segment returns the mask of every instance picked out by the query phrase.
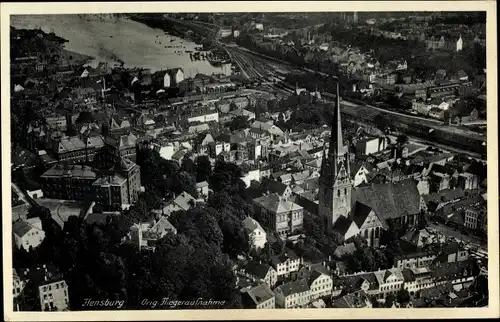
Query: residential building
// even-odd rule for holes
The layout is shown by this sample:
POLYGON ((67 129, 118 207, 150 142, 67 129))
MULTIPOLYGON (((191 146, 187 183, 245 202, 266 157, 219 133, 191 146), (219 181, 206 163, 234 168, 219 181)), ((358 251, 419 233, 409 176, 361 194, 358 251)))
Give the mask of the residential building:
POLYGON ((161 210, 156 210, 155 213, 163 215, 168 217, 172 212, 179 211, 186 211, 195 206, 196 204, 196 199, 188 193, 184 191, 166 204, 161 210))
POLYGON ((199 122, 202 123, 215 122, 219 122, 219 115, 218 111, 214 111, 208 110, 210 111, 201 111, 191 114, 187 119, 189 123, 199 122))
POLYGON ((66 131, 67 129, 67 119, 65 116, 59 115, 51 115, 53 116, 49 116, 45 117, 45 121, 48 128, 49 129, 55 130, 66 131))
POLYGON ((37 217, 29 219, 23 220, 19 219, 12 223, 12 230, 14 237, 13 241, 18 249, 23 248, 28 252, 33 249, 40 245, 45 237, 45 233, 42 227, 40 218, 37 217))
POLYGON ((130 241, 141 250, 155 250, 154 244, 160 239, 169 233, 177 234, 177 229, 169 222, 167 218, 162 216, 158 220, 154 219, 150 222, 141 223, 133 225, 130 229, 130 241))
POLYGON ((173 68, 175 69, 170 69, 163 71, 158 72, 153 76, 157 77, 159 84, 161 84, 163 88, 178 87, 178 86, 184 79, 185 78, 183 70, 180 68, 173 68))
POLYGON ((433 36, 425 40, 426 46, 428 50, 435 50, 444 49, 446 44, 444 36, 439 37, 437 36, 433 36))
POLYGON ((255 249, 264 248, 267 241, 267 235, 265 231, 257 221, 250 217, 248 217, 243 220, 243 225, 245 230, 249 237, 249 240, 251 244, 251 247, 255 249))
POLYGON ((373 137, 372 138, 368 138, 360 140, 356 142, 356 154, 359 155, 368 155, 372 154, 377 153, 387 148, 387 141, 385 138, 373 137))
POLYGON ((487 216, 486 213, 482 207, 480 207, 474 206, 476 207, 471 207, 465 210, 465 215, 464 226, 471 229, 475 230, 476 229, 481 228, 483 219, 483 217, 487 216))
POLYGON ((372 304, 367 294, 362 290, 360 290, 355 292, 347 294, 339 298, 332 300, 332 307, 335 308, 373 308, 372 304))
POLYGON ((272 257, 271 262, 272 260, 272 265, 276 272, 278 277, 283 276, 287 277, 293 272, 298 271, 301 263, 301 258, 295 254, 296 253, 290 250, 285 250, 285 253, 272 257))
POLYGON ((310 300, 315 300, 332 294, 333 281, 331 276, 316 270, 313 270, 308 278, 308 284, 310 292, 310 300))
POLYGON ((477 175, 471 173, 465 172, 460 174, 459 173, 458 179, 459 187, 464 190, 475 190, 479 188, 479 179, 477 175))
POLYGON ((417 268, 426 267, 430 265, 434 260, 437 256, 436 254, 425 252, 419 252, 415 253, 404 254, 394 258, 394 267, 401 269, 407 268, 417 268))
POLYGON ((207 181, 204 181, 196 183, 196 188, 199 196, 209 197, 208 196, 209 192, 209 185, 207 181))
POLYGON ((273 291, 272 291, 267 283, 262 283, 242 293, 242 301, 243 307, 253 309, 275 309, 275 296, 273 291))
POLYGON ((302 280, 292 281, 279 286, 274 290, 275 296, 275 301, 276 307, 283 308, 296 308, 305 307, 310 301, 310 291, 307 280, 303 279, 302 280))
POLYGON ((43 264, 43 265, 30 269, 25 269, 20 272, 20 278, 26 282, 26 287, 34 288, 41 311, 67 311, 69 307, 69 301, 68 286, 65 281, 53 265, 49 264, 43 264))
POLYGON ((263 282, 272 287, 276 284, 278 276, 277 272, 276 272, 275 268, 267 264, 260 262, 253 261, 249 261, 249 262, 243 265, 238 271, 239 274, 245 277, 249 278, 255 282, 263 282))
POLYGON ((20 295, 24 288, 26 284, 20 277, 16 269, 14 267, 13 272, 13 296, 14 300, 20 295))

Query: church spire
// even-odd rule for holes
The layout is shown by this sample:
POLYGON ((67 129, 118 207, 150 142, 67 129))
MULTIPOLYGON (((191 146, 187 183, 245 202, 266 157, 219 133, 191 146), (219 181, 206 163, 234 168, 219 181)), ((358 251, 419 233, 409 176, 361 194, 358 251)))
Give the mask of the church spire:
POLYGON ((337 79, 336 90, 336 102, 333 117, 332 127, 330 140, 329 155, 330 158, 337 158, 345 154, 345 150, 343 145, 342 128, 341 123, 340 102, 339 83, 337 79))

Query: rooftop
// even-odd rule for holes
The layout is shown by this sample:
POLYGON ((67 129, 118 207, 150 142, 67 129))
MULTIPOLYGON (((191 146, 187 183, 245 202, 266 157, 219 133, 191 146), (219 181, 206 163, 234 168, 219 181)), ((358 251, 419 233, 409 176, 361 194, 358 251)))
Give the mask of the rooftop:
POLYGON ((304 209, 298 205, 293 202, 287 200, 274 193, 254 199, 253 201, 260 206, 268 210, 278 214, 279 213, 294 211, 304 209))
POLYGON ((274 297, 274 294, 270 288, 266 283, 263 283, 259 285, 250 289, 246 292, 250 297, 256 305, 258 305, 274 297))

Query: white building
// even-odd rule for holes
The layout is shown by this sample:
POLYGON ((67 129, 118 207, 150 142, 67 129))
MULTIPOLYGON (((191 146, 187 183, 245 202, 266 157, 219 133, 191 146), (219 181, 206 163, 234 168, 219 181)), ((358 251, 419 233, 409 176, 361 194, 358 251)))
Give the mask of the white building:
POLYGON ((248 217, 243 220, 243 225, 247 234, 248 234, 249 238, 252 248, 258 249, 263 248, 267 242, 267 235, 265 231, 257 221, 250 217, 248 217))
POLYGON ((223 152, 229 152, 230 150, 230 144, 231 143, 227 142, 217 141, 219 142, 215 142, 215 154, 216 156, 223 152))
POLYGON ((182 210, 185 211, 189 210, 192 207, 196 205, 196 199, 188 193, 184 191, 172 200, 168 202, 166 206, 162 209, 158 210, 154 210, 153 212, 159 215, 160 214, 167 217, 173 212, 182 210))
POLYGON ((332 293, 333 281, 331 276, 325 274, 314 270, 308 280, 309 282, 310 296, 310 300, 315 300, 322 297, 333 294, 332 293))
POLYGON ((356 143, 356 153, 359 155, 368 155, 379 152, 385 149, 387 144, 386 145, 386 141, 384 138, 372 137, 373 138, 368 138, 361 140, 356 143))
POLYGON ((291 251, 289 251, 282 255, 274 256, 272 259, 272 265, 276 271, 278 276, 288 276, 290 273, 298 271, 300 266, 301 260, 296 254, 291 251))
POLYGON ((180 68, 176 68, 174 69, 170 69, 164 72, 163 79, 163 87, 166 88, 172 87, 174 86, 178 86, 180 82, 182 82, 185 78, 183 70, 180 68))
POLYGON ((167 160, 171 160, 175 152, 177 152, 173 144, 172 143, 168 143, 166 144, 161 146, 157 146, 157 150, 158 150, 161 157, 167 160))
POLYGON ((234 30, 233 32, 233 36, 234 38, 238 38, 240 35, 240 31, 238 30, 234 30))
POLYGON ((376 271, 375 270, 374 274, 377 280, 379 286, 378 293, 379 297, 384 298, 390 293, 395 294, 403 287, 404 281, 404 277, 400 269, 394 268, 392 269, 376 271))
POLYGON ((30 247, 35 248, 41 244, 45 236, 45 232, 43 231, 41 222, 40 218, 36 217, 35 218, 27 219, 26 221, 22 220, 18 220, 13 223, 12 229, 14 237, 14 242, 19 250, 22 246, 26 251, 30 251, 30 247))
POLYGON ((155 248, 148 243, 151 242, 155 242, 163 237, 170 232, 176 235, 177 231, 176 228, 168 221, 166 217, 162 217, 158 220, 153 220, 152 222, 148 222, 137 224, 131 227, 131 242, 141 249, 153 249, 155 248))
POLYGON ((461 36, 461 34, 459 38, 456 42, 456 52, 458 52, 462 50, 463 48, 463 40, 461 36))
POLYGON ((209 191, 209 185, 207 181, 204 181, 196 183, 196 188, 199 195, 202 196, 208 197, 209 191))
POLYGON ((262 31, 264 28, 262 23, 256 23, 254 27, 256 29, 262 31))
POLYGON ((369 171, 362 165, 355 174, 354 176, 354 180, 353 181, 354 187, 356 187, 364 183, 367 183, 368 181, 367 176, 369 173, 369 171))
POLYGON ((233 31, 229 28, 221 28, 220 31, 220 37, 225 38, 231 36, 232 32, 233 31))
POLYGON ((219 122, 219 113, 216 111, 208 111, 200 113, 190 116, 192 117, 188 117, 188 122, 191 123, 195 122, 206 123, 213 121, 215 122, 219 122))
POLYGON ((254 169, 256 170, 251 170, 246 173, 245 172, 242 178, 241 178, 245 183, 248 189, 248 187, 250 187, 252 181, 260 181, 260 170, 258 169, 254 169))
POLYGON ((311 299, 310 290, 308 285, 307 280, 300 280, 289 282, 279 286, 274 290, 275 296, 275 303, 277 307, 282 308, 296 308, 305 307, 309 303, 311 299))
POLYGON ((245 291, 242 295, 242 299, 244 307, 248 308, 257 309, 275 309, 275 296, 267 283, 263 283, 245 291))

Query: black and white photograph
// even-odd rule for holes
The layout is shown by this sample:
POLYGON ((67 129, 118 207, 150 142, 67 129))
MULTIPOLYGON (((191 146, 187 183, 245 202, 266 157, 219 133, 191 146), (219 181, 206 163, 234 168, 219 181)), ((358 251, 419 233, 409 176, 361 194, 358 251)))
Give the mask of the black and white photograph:
POLYGON ((110 317, 130 320, 125 311, 145 310, 136 317, 146 319, 151 311, 218 310, 239 309, 239 320, 254 309, 264 309, 269 318, 282 309, 312 309, 327 316, 343 309, 363 309, 364 317, 404 308, 414 313, 422 309, 498 308, 498 206, 488 205, 488 191, 494 203, 498 195, 498 177, 490 174, 498 168, 497 147, 492 152, 487 131, 497 131, 496 82, 487 81, 496 78, 496 57, 496 36, 487 39, 488 24, 496 25, 495 2, 479 1, 468 10, 437 10, 429 2, 413 10, 388 11, 359 7, 350 10, 347 0, 339 10, 329 2, 314 2, 314 10, 288 10, 285 2, 275 3, 273 12, 259 1, 252 10, 239 10, 236 2, 190 4, 179 10, 148 8, 148 3, 125 12, 119 3, 109 3, 117 9, 98 12, 88 3, 80 3, 82 11, 60 14, 61 4, 52 4, 48 13, 22 11, 2 16, 2 88, 2 125, 2 155, 11 157, 2 161, 4 246, 4 286, 10 300, 4 303, 11 321, 20 313, 52 313, 53 320, 71 312, 110 313, 110 317))

